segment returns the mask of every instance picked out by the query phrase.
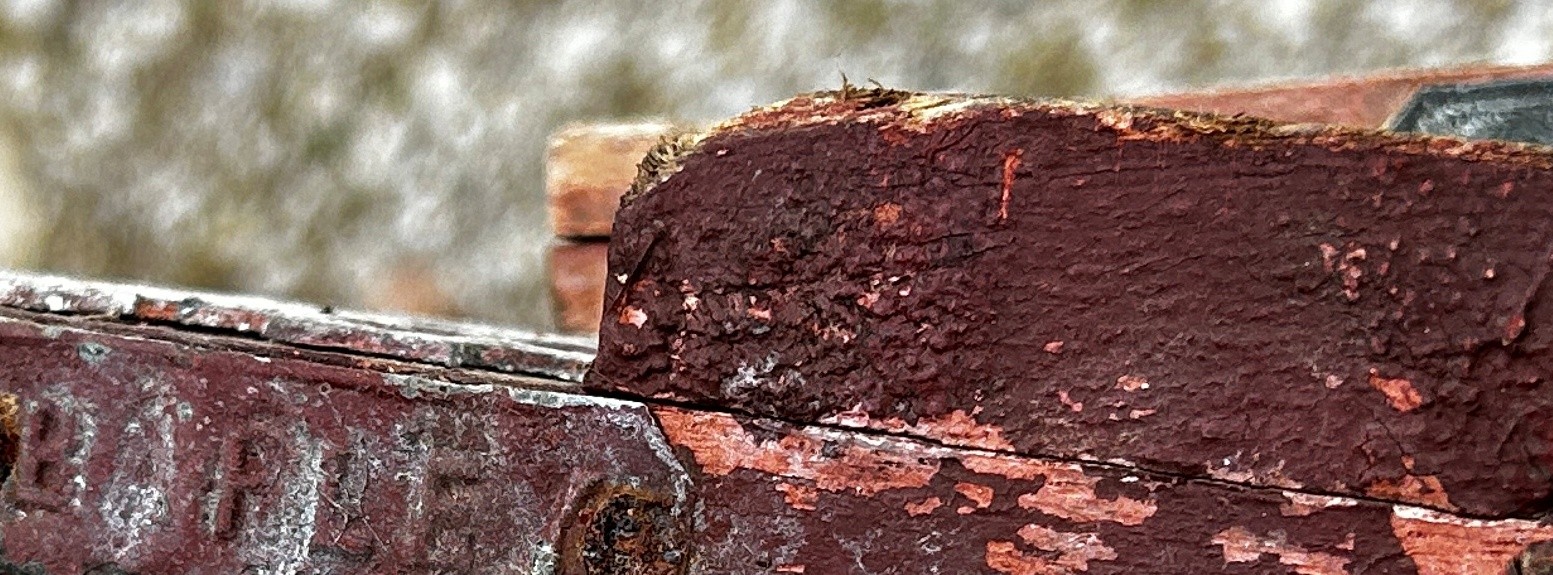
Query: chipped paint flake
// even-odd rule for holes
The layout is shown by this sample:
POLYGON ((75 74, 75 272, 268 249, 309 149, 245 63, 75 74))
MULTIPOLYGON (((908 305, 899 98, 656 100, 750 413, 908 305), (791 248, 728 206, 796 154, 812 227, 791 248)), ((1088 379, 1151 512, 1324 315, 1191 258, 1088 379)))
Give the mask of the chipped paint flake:
POLYGON ((999 475, 1018 480, 1044 479, 1043 485, 1034 492, 1022 494, 1016 499, 1021 508, 1030 509, 1078 523, 1106 521, 1132 526, 1140 525, 1157 511, 1157 504, 1120 495, 1114 499, 1101 499, 1096 493, 1095 488, 1101 478, 1086 475, 1080 466, 1072 464, 1022 460, 1009 457, 970 455, 960 460, 966 468, 979 473, 999 475))
POLYGON ((970 500, 975 506, 962 506, 957 509, 957 513, 963 515, 972 513, 976 510, 988 508, 993 501, 994 490, 988 486, 965 482, 959 482, 954 487, 955 491, 970 500))
POLYGON ((732 415, 687 411, 660 406, 654 410, 670 443, 689 449, 704 473, 715 475, 726 475, 740 469, 755 470, 787 478, 809 480, 818 489, 831 492, 851 491, 866 496, 893 489, 919 488, 927 485, 940 469, 939 459, 920 447, 900 441, 886 442, 846 441, 826 449, 827 438, 812 430, 800 430, 779 439, 757 441, 732 415))
POLYGON ((1453 511, 1458 509, 1450 500, 1440 480, 1435 475, 1420 475, 1414 473, 1415 459, 1405 455, 1402 459, 1403 467, 1409 472, 1394 480, 1381 480, 1370 485, 1365 492, 1370 496, 1393 501, 1402 501, 1425 504, 1435 508, 1453 511))
POLYGON ((915 424, 909 424, 898 418, 875 420, 858 406, 850 410, 820 419, 821 424, 873 429, 925 438, 951 445, 997 451, 1015 451, 1014 446, 1004 437, 1002 428, 994 425, 982 424, 975 419, 974 412, 969 413, 961 408, 940 416, 920 418, 915 424))
POLYGON ((1146 378, 1129 374, 1119 377, 1116 382, 1116 387, 1125 391, 1132 392, 1140 390, 1147 390, 1150 385, 1146 378))
POLYGON ((1264 554, 1276 555, 1280 564, 1292 567, 1297 575, 1348 575, 1347 565, 1350 559, 1325 552, 1310 551, 1287 542, 1281 532, 1260 538, 1244 527, 1236 526, 1224 530, 1215 535, 1210 542, 1221 546, 1225 563, 1242 563, 1255 562, 1264 554))
POLYGON ((1039 550, 1059 554, 1054 563, 1056 567, 1076 571, 1088 571, 1090 561, 1111 561, 1118 558, 1116 551, 1102 542, 1097 533, 1074 533, 1059 531, 1036 524, 1026 524, 1017 533, 1023 541, 1039 550))
POLYGON ((990 568, 997 572, 1012 575, 1065 575, 1088 571, 1090 561, 1110 561, 1118 558, 1116 551, 1102 543, 1096 533, 1070 533, 1058 531, 1031 523, 1021 528, 1018 533, 1022 541, 1045 553, 1027 554, 1019 550, 1017 545, 1010 541, 988 541, 986 548, 985 561, 990 568))
POLYGON ((1409 380, 1400 378, 1386 378, 1379 375, 1377 370, 1370 369, 1368 381, 1372 387, 1384 394, 1389 404, 1395 409, 1401 412, 1409 412, 1419 407, 1422 403, 1422 398, 1409 380))
POLYGON ((908 515, 914 517, 929 514, 943 505, 942 500, 936 496, 913 502, 907 502, 904 508, 908 515))
POLYGON ((641 309, 631 306, 627 306, 621 311, 618 322, 623 325, 628 324, 638 328, 643 327, 648 319, 647 314, 641 309))
POLYGON ((1553 526, 1526 520, 1470 520, 1412 506, 1394 506, 1391 521, 1392 530, 1406 555, 1414 561, 1419 575, 1453 575, 1465 573, 1501 573, 1509 562, 1531 544, 1553 540, 1553 526))
POLYGON ((1335 507, 1353 507, 1358 505, 1358 501, 1350 498, 1319 495, 1289 491, 1285 491, 1281 494, 1288 500, 1279 506, 1281 515, 1291 517, 1301 517, 1310 515, 1324 509, 1335 507))
POLYGON ((781 482, 773 486, 776 490, 783 493, 787 504, 795 509, 812 511, 816 509, 816 504, 818 497, 818 491, 812 487, 793 483, 781 482))

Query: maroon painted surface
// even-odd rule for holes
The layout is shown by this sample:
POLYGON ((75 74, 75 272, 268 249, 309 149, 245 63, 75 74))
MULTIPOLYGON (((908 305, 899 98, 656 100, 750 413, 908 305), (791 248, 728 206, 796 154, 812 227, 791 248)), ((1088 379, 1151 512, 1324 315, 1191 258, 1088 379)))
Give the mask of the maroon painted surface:
POLYGON ((1493 573, 1535 542, 1553 540, 1553 528, 1526 521, 1473 522, 1412 507, 1317 496, 932 445, 922 441, 540 390, 555 384, 491 372, 480 386, 448 382, 455 370, 378 358, 350 367, 293 347, 92 318, 0 311, 0 405, 15 404, 4 438, 16 456, 0 497, 0 569, 31 573, 478 573, 553 574, 1180 573, 1493 573))
POLYGON ((1546 149, 1271 124, 1155 111, 854 92, 849 98, 815 97, 752 113, 708 135, 678 172, 621 208, 610 256, 610 278, 600 350, 588 388, 711 405, 796 421, 864 425, 943 442, 1033 455, 1121 462, 1172 474, 1397 501, 1488 517, 1541 517, 1553 499, 1553 312, 1546 280, 1553 262, 1553 155, 1546 149))
POLYGON ((591 489, 629 479, 641 490, 683 496, 677 462, 650 448, 651 419, 642 408, 602 401, 565 405, 563 394, 453 384, 279 357, 179 345, 0 319, 0 391, 18 397, 20 454, 6 488, 0 529, 6 562, 43 564, 49 573, 79 573, 108 563, 137 573, 277 573, 492 572, 524 572, 556 559, 548 555, 578 497, 591 489))

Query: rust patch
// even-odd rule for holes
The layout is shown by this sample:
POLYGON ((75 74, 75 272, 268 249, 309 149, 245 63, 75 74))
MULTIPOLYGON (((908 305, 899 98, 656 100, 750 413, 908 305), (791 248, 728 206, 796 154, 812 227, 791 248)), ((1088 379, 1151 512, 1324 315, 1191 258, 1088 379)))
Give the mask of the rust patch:
POLYGON ((1389 404, 1395 409, 1402 412, 1407 412, 1417 408, 1422 404, 1422 398, 1408 379, 1381 377, 1376 370, 1372 369, 1369 375, 1369 384, 1374 388, 1385 395, 1389 404))
POLYGON ((909 502, 905 504, 905 509, 908 515, 914 517, 929 514, 943 505, 942 500, 937 496, 914 502, 909 502))
POLYGON ((939 469, 938 459, 910 453, 904 445, 897 450, 865 446, 850 442, 840 447, 827 449, 823 438, 804 431, 787 435, 778 440, 757 440, 731 415, 686 411, 665 407, 653 408, 670 443, 689 449, 704 472, 713 475, 726 475, 738 469, 755 470, 783 477, 813 481, 816 488, 831 492, 850 491, 866 496, 893 489, 916 488, 928 485, 939 469))
POLYGON ((1094 489, 1100 478, 1087 476, 1079 465, 1033 461, 1023 461, 1004 457, 967 455, 960 460, 966 468, 979 473, 994 474, 1017 480, 1032 480, 1044 477, 1044 484, 1033 493, 1021 494, 1017 500, 1021 508, 1030 509, 1079 523, 1106 521, 1132 526, 1140 525, 1157 511, 1157 505, 1151 501, 1144 501, 1121 496, 1114 499, 1100 499, 1094 489))
POLYGON ((1381 480, 1370 485, 1366 493, 1371 496, 1392 501, 1403 501, 1423 503, 1441 509, 1454 511, 1458 509, 1450 500, 1440 480, 1432 475, 1416 475, 1411 473, 1414 469, 1415 461, 1412 457, 1404 456, 1402 460, 1404 467, 1409 473, 1396 480, 1381 480))
POLYGON ((783 494, 788 505, 798 510, 815 510, 818 497, 818 491, 812 487, 786 482, 775 484, 775 489, 783 494))
POLYGON ((1533 544, 1553 540, 1553 527, 1526 520, 1499 520, 1495 521, 1469 520, 1419 508, 1394 506, 1390 523, 1403 551, 1416 563, 1419 575, 1453 575, 1463 573, 1501 573, 1524 549, 1533 544))
POLYGON ((956 511, 962 515, 971 513, 978 509, 985 509, 991 505, 994 495, 993 488, 983 485, 965 482, 959 482, 954 486, 955 491, 964 496, 973 503, 975 507, 963 506, 956 511))
POLYGON ((1226 563, 1238 563, 1255 562, 1264 554, 1276 555, 1280 564, 1293 567, 1295 573, 1302 575, 1348 575, 1347 566, 1349 559, 1328 553, 1307 550, 1287 542, 1281 533, 1260 538, 1242 526, 1235 526, 1215 534, 1211 542, 1221 546, 1226 563))
POLYGON ((599 488, 580 505, 569 531, 564 537, 563 573, 571 575, 682 575, 689 563, 682 539, 686 531, 672 512, 673 504, 666 499, 644 491, 624 486, 605 485, 599 488))

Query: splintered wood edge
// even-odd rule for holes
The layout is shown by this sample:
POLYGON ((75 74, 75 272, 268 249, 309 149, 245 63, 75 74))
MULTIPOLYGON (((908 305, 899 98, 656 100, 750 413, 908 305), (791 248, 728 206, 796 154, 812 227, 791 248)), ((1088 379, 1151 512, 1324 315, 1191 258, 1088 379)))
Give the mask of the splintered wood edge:
POLYGON ((630 192, 621 200, 624 206, 678 174, 685 159, 699 152, 706 141, 715 138, 828 124, 865 123, 918 134, 977 115, 994 112, 1008 118, 1034 113, 1056 116, 1090 116, 1124 140, 1179 141, 1206 139, 1227 147, 1260 147, 1274 145, 1314 145, 1336 150, 1356 149, 1395 154, 1454 157, 1470 161, 1497 161, 1541 170, 1553 167, 1553 147, 1532 144, 1398 133, 1330 124, 1286 123, 1246 116, 1231 117, 1209 113, 1090 101, 1051 99, 1026 99, 986 95, 918 93, 884 89, 853 90, 810 93, 755 109, 700 132, 682 132, 667 136, 644 157, 630 192))

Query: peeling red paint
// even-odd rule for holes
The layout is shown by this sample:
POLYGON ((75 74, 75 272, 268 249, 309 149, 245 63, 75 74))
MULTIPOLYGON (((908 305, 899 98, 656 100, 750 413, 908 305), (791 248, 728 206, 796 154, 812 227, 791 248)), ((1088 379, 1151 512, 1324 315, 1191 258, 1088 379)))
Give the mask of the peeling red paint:
POLYGON ((805 510, 815 510, 818 497, 818 492, 812 487, 797 484, 782 482, 774 486, 776 490, 782 492, 788 505, 796 509, 805 510))
POLYGON ((1043 350, 1048 353, 1055 355, 1060 354, 1065 344, 1063 341, 1054 340, 1047 343, 1043 346, 1043 350))
POLYGON ((870 428, 922 437, 953 445, 979 448, 994 451, 1009 451, 1014 449, 1011 443, 1004 438, 1002 428, 979 423, 974 416, 975 410, 970 414, 963 410, 955 410, 938 417, 920 419, 914 424, 908 424, 900 418, 876 420, 860 409, 854 409, 820 420, 824 423, 853 427, 870 428))
POLYGON ((1417 408, 1422 404, 1422 398, 1409 380, 1398 378, 1386 378, 1379 375, 1377 370, 1371 369, 1368 381, 1371 386, 1385 395, 1389 404, 1395 409, 1402 412, 1407 412, 1417 408))
POLYGON ((1329 553, 1307 550, 1287 542, 1281 533, 1260 537, 1243 527, 1235 526, 1220 532, 1213 537, 1212 543, 1221 546, 1226 563, 1256 562, 1263 554, 1274 554, 1281 564, 1293 567, 1296 574, 1303 575, 1349 575, 1346 566, 1351 560, 1329 553))
POLYGON ((620 324, 624 325, 628 324, 640 328, 644 325, 648 319, 646 313, 636 307, 626 306, 621 312, 618 320, 620 324))
POLYGON ((1121 108, 869 92, 805 96, 717 127, 673 176, 624 202, 611 253, 617 275, 641 266, 643 278, 669 285, 693 277, 700 288, 816 305, 774 307, 771 326, 754 326, 741 307, 684 314, 678 293, 662 298, 612 283, 608 299, 644 309, 651 319, 641 330, 605 321, 602 352, 588 379, 589 390, 648 397, 672 390, 698 404, 806 424, 862 404, 874 421, 931 419, 961 409, 1024 455, 1126 460, 1165 474, 1200 469, 1202 461, 1237 458, 1224 467, 1262 488, 1264 476, 1319 492, 1361 497, 1377 475, 1373 457, 1390 458, 1405 448, 1435 449, 1438 461, 1460 462, 1434 471, 1460 508, 1478 517, 1523 514, 1548 497, 1548 483, 1537 478, 1540 439, 1521 421, 1547 402, 1528 387, 1503 384, 1543 370, 1550 355, 1531 348, 1504 356, 1479 344, 1501 338, 1504 321, 1519 310, 1531 326, 1548 309, 1524 304, 1543 247, 1532 230, 1548 199, 1521 193, 1496 201, 1493 190, 1510 179, 1523 190, 1547 186, 1553 155, 1537 148, 1121 108), (1418 380, 1419 410, 1350 409, 1371 394, 1362 380, 1369 369, 1418 380), (803 378, 757 388, 727 385, 744 361, 762 361, 773 349, 782 352, 781 369, 803 378), (909 276, 913 300, 905 303, 879 285, 876 301, 858 281, 872 274, 909 276), (997 224, 1006 151, 1025 150, 1009 187, 1006 226, 997 224), (1117 376, 1151 378, 1148 404, 1127 400, 1117 376), (1148 184, 1161 176, 1193 178, 1201 184, 1185 190, 1148 184), (870 150, 833 163, 810 153, 820 149, 870 150), (1064 189, 1087 177, 1079 194, 1038 194, 1046 183, 1064 189), (903 206, 899 220, 881 229, 884 202, 903 206), (1072 340, 1058 358, 1041 351, 1054 340, 1072 340), (1427 425, 1414 415, 1439 392, 1427 425), (784 237, 790 253, 777 255, 763 248, 784 237), (955 173, 982 173, 990 182, 941 177, 955 173), (678 355, 665 367, 656 355, 663 348, 678 355), (1485 264, 1496 270, 1494 282, 1480 281, 1485 264), (812 175, 838 185, 804 186, 812 175), (1132 409, 1161 409, 1131 420, 1132 409), (1439 262, 1455 245, 1457 262, 1439 262), (1244 188, 1247 176, 1267 184, 1244 188), (1419 197, 1425 179, 1436 189, 1419 197))
POLYGON ((1102 543, 1096 534, 1062 532, 1038 525, 1030 524, 1021 528, 1017 534, 1027 543, 1044 554, 1025 554, 1013 541, 989 541, 986 546, 986 563, 992 570, 1011 575, 1065 575, 1088 571, 1090 561, 1110 561, 1118 558, 1116 551, 1102 543), (1056 557, 1048 558, 1052 553, 1056 557))
POLYGON ((1020 148, 1004 153, 1001 195, 998 213, 998 220, 1003 221, 1007 219, 1010 199, 1016 171, 1020 164, 1020 159, 1023 153, 1020 148))
POLYGON ((878 205, 874 208, 873 213, 874 220, 877 225, 881 227, 887 227, 893 224, 899 219, 902 209, 900 205, 892 202, 887 202, 878 205))
POLYGON ((1014 459, 1000 456, 966 456, 960 460, 966 468, 979 473, 993 474, 1020 480, 1044 479, 1042 486, 1034 492, 1022 494, 1017 499, 1019 506, 1026 509, 1033 509, 1074 522, 1085 523, 1108 521, 1131 526, 1140 525, 1157 511, 1156 503, 1118 496, 1114 499, 1100 499, 1094 489, 1100 478, 1088 476, 1079 465, 1014 459))
POLYGON ((964 482, 959 482, 954 486, 955 491, 970 500, 975 506, 962 506, 957 509, 957 513, 964 515, 972 513, 978 509, 984 509, 991 505, 994 495, 994 490, 988 486, 964 482))
POLYGON ((1066 390, 1058 390, 1057 394, 1060 402, 1074 412, 1078 413, 1083 411, 1083 403, 1078 401, 1072 400, 1069 394, 1066 390))
POLYGON ((1117 379, 1117 388, 1130 392, 1148 389, 1149 383, 1146 378, 1133 375, 1123 375, 1117 379))
POLYGON ((929 514, 943 505, 942 500, 937 496, 914 502, 909 502, 905 504, 905 509, 908 515, 912 517, 929 514))
POLYGON ((1358 504, 1357 500, 1350 498, 1308 494, 1296 492, 1284 491, 1283 496, 1288 500, 1279 507, 1281 515, 1288 517, 1301 517, 1310 515, 1323 509, 1337 507, 1352 507, 1358 504))
POLYGON ((667 407, 654 407, 653 411, 670 443, 689 449, 704 472, 713 475, 726 475, 740 469, 755 470, 783 477, 810 480, 819 489, 832 492, 849 491, 868 496, 892 489, 917 488, 927 485, 939 470, 939 460, 905 453, 867 447, 856 443, 848 443, 834 456, 825 454, 824 439, 800 432, 789 434, 779 440, 756 441, 732 415, 716 413, 694 412, 667 407))
POLYGON ((1027 543, 1040 550, 1060 554, 1054 562, 1056 567, 1073 571, 1088 571, 1090 561, 1110 561, 1118 558, 1116 551, 1102 542, 1097 533, 1070 533, 1035 524, 1027 524, 1018 531, 1018 535, 1027 543))
POLYGON ((988 567, 1000 573, 1011 575, 1048 575, 1058 573, 1050 563, 1041 557, 1027 555, 1019 551, 1015 543, 1011 541, 987 541, 986 550, 985 560, 988 567))
POLYGON ((1553 541, 1553 526, 1525 520, 1506 520, 1492 521, 1470 520, 1412 507, 1396 506, 1391 521, 1392 530, 1405 552, 1417 566, 1417 575, 1453 575, 1469 573, 1494 574, 1504 572, 1509 562, 1531 544, 1544 541, 1553 541))
POLYGON ((1441 482, 1434 475, 1417 475, 1412 473, 1415 463, 1415 458, 1404 456, 1402 462, 1405 469, 1410 472, 1395 480, 1382 480, 1371 484, 1367 490, 1367 495, 1393 501, 1416 501, 1425 503, 1439 509, 1455 511, 1457 507, 1452 504, 1441 482))

